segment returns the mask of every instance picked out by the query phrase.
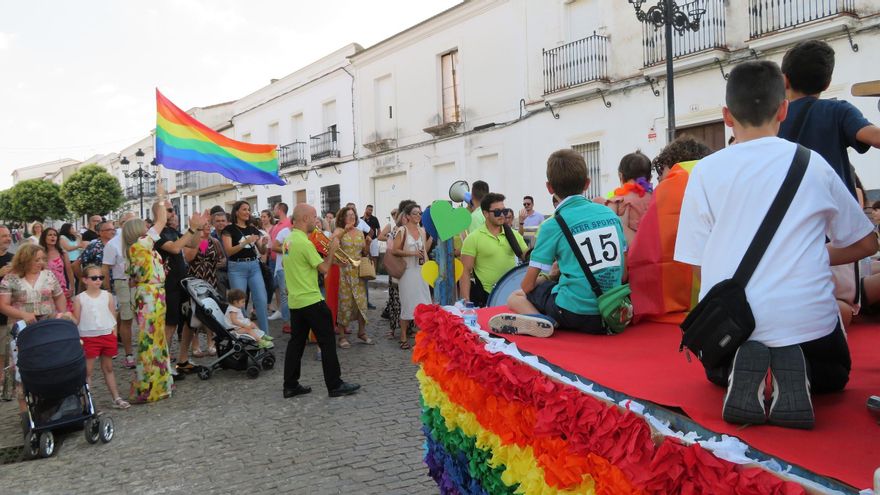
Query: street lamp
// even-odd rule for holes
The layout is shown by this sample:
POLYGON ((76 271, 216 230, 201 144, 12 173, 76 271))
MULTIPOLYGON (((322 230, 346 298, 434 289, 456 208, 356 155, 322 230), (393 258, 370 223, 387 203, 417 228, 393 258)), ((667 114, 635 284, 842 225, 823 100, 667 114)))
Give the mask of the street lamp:
POLYGON ((694 0, 685 4, 681 7, 673 0, 658 0, 657 4, 650 7, 647 11, 643 11, 641 7, 645 0, 627 0, 633 6, 639 21, 653 24, 655 28, 664 27, 665 31, 666 70, 667 84, 668 142, 672 142, 675 138, 675 120, 674 97, 673 64, 672 33, 673 28, 679 35, 683 35, 686 30, 698 31, 701 17, 707 11, 698 7, 702 0, 694 0))
MULTIPOLYGON (((130 161, 124 156, 120 162, 123 167, 123 175, 127 178, 138 178, 138 194, 140 202, 140 218, 144 218, 144 208, 143 199, 144 193, 143 188, 144 180, 158 180, 159 171, 150 172, 143 167, 145 153, 139 148, 135 154, 137 165, 135 170, 129 171, 128 168, 130 161)), ((156 162, 154 158, 150 164, 156 167, 156 162)))

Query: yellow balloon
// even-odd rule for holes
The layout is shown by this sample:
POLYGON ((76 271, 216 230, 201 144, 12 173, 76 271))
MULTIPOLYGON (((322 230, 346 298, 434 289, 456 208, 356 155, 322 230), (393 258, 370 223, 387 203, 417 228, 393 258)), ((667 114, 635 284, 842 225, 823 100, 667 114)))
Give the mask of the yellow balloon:
POLYGON ((454 261, 454 277, 456 282, 458 282, 461 277, 463 273, 463 265, 461 261, 457 258, 455 258, 454 261))
POLYGON ((439 267, 437 263, 433 260, 429 260, 422 265, 421 271, 421 275, 424 281, 429 285, 433 287, 439 275, 439 267))

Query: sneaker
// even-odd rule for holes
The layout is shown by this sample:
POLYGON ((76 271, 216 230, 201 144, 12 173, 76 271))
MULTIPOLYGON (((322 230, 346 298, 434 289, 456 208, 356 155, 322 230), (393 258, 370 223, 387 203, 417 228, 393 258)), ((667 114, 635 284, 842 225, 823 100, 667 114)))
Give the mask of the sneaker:
POLYGON ((341 382, 339 386, 329 391, 329 397, 339 397, 356 393, 360 386, 359 384, 343 382, 341 382))
POLYGON ((271 314, 268 318, 268 320, 272 321, 277 320, 282 318, 282 315, 280 311, 276 310, 275 312, 271 314))
POLYGON ((123 367, 130 369, 136 368, 136 363, 134 358, 132 354, 128 354, 123 361, 123 367))
POLYGON ((779 426, 803 429, 812 429, 815 421, 810 392, 810 385, 805 358, 799 345, 792 345, 778 348, 770 348, 770 367, 773 387, 771 403, 768 415, 768 423, 779 426))
POLYGON ((754 341, 747 341, 738 348, 733 360, 729 377, 727 390, 723 404, 722 417, 726 422, 736 424, 764 424, 767 420, 764 395, 766 378, 770 362, 770 350, 761 343, 754 341))
POLYGON ((272 341, 275 339, 267 333, 265 333, 262 338, 262 339, 270 341, 272 341))
POLYGON ((175 369, 179 375, 189 374, 197 371, 197 367, 192 363, 188 361, 176 364, 175 369))
POLYGON ((377 309, 376 306, 368 302, 367 307, 369 310, 373 310, 377 309))
POLYGON ((258 343, 258 347, 262 349, 269 349, 274 348, 274 343, 270 341, 265 339, 261 339, 258 343))
POLYGON ((282 327, 282 333, 286 334, 290 334, 291 332, 291 326, 288 324, 284 324, 282 327))
POLYGON ((493 332, 504 334, 510 334, 527 335, 546 338, 552 336, 557 323, 550 317, 542 314, 524 315, 513 313, 502 313, 492 317, 489 321, 489 326, 493 332))

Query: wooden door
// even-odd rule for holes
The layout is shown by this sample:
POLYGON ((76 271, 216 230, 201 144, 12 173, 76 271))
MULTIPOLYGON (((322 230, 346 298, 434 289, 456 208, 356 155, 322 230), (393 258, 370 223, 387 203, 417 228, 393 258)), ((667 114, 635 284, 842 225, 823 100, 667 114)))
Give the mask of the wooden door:
POLYGON ((699 140, 706 144, 713 152, 717 151, 726 147, 725 130, 725 126, 723 121, 715 122, 680 128, 676 129, 676 136, 682 136, 687 135, 699 140))

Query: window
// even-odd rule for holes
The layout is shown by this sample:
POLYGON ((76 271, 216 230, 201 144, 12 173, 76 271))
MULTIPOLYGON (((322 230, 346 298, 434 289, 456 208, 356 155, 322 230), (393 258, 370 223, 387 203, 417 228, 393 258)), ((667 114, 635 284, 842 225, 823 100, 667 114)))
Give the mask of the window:
POLYGON ((268 204, 268 209, 273 210, 276 204, 281 202, 281 195, 274 195, 276 196, 271 196, 267 198, 268 204))
POLYGON ((298 113, 291 116, 290 138, 288 142, 306 141, 305 136, 303 121, 303 113, 298 113))
POLYGON ((322 104, 323 129, 329 129, 337 124, 336 105, 336 100, 332 100, 322 104))
POLYGON ((340 186, 336 184, 321 188, 321 211, 320 213, 322 217, 327 211, 335 213, 340 209, 340 186))
POLYGON ((460 122, 460 114, 459 97, 460 91, 458 75, 458 51, 455 50, 441 56, 442 94, 443 123, 460 122))
POLYGON ((278 134, 279 125, 277 121, 268 125, 268 138, 267 143, 276 144, 281 144, 278 139, 279 135, 278 134))
POLYGON ((386 75, 374 81, 375 126, 376 134, 379 139, 392 137, 394 124, 393 123, 394 116, 393 101, 393 91, 391 75, 386 75))
POLYGON ((593 198, 601 195, 599 178, 601 173, 600 162, 600 142, 592 142, 573 146, 572 149, 582 155, 586 163, 588 176, 591 180, 587 195, 588 198, 593 198))

